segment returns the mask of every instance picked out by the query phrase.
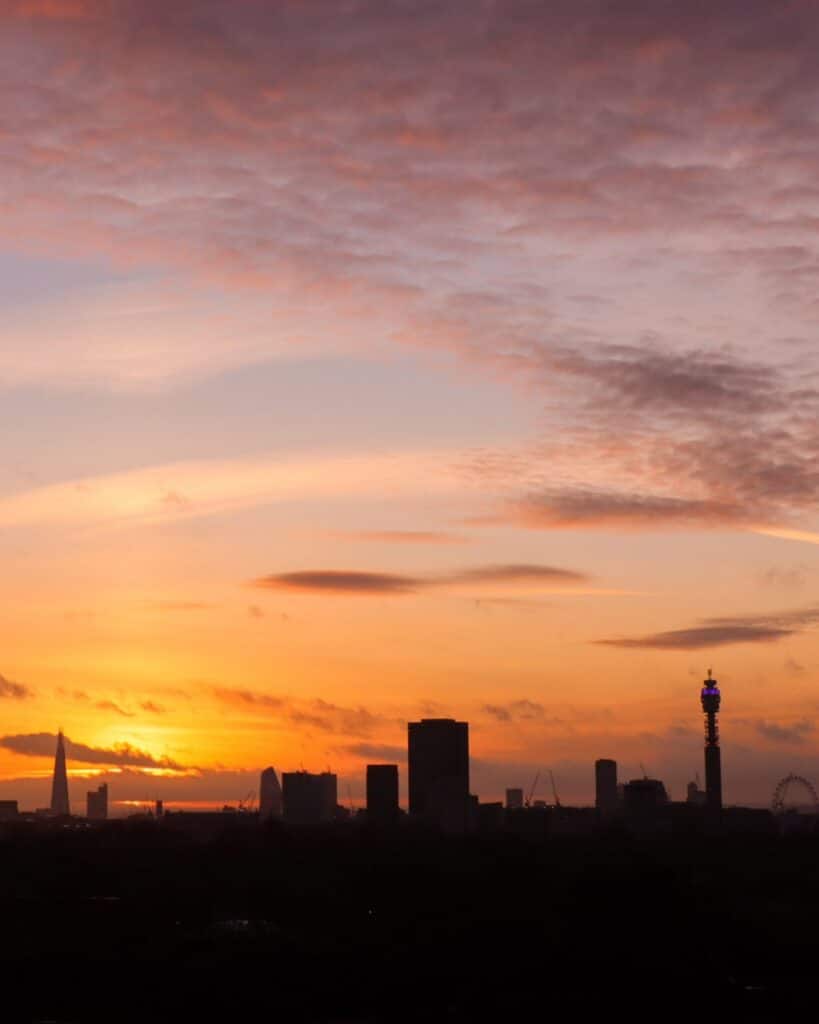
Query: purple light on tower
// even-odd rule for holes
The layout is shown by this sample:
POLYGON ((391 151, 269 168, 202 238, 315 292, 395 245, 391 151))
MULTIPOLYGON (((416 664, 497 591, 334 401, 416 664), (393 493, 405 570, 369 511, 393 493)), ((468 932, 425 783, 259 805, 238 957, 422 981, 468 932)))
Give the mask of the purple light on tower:
POLYGON ((719 744, 718 714, 722 697, 717 683, 708 669, 708 678, 704 681, 701 693, 702 710, 705 715, 705 766, 706 788, 706 806, 711 812, 720 813, 722 806, 721 755, 719 744))

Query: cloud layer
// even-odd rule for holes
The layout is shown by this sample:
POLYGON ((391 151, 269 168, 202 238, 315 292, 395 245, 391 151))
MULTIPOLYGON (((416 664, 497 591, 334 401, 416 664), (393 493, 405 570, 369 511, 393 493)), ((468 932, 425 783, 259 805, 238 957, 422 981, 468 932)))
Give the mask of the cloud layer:
POLYGON ((279 695, 272 695, 241 688, 214 687, 212 692, 216 700, 227 707, 271 715, 307 732, 316 731, 350 737, 364 737, 369 736, 385 725, 394 725, 396 721, 359 705, 354 707, 342 706, 320 698, 302 699, 279 695))
MULTIPOLYGON (((66 759, 85 765, 122 766, 131 768, 162 769, 176 771, 191 770, 168 757, 156 757, 127 743, 120 743, 111 748, 99 748, 73 741, 65 736, 66 759)), ((48 733, 34 733, 0 736, 0 747, 19 755, 46 758, 54 758, 58 736, 48 733)))
POLYGON ((254 586, 263 589, 315 593, 359 594, 366 595, 400 595, 424 589, 490 585, 546 585, 577 584, 587 582, 589 577, 581 572, 548 566, 528 564, 508 564, 468 568, 437 576, 424 577, 350 570, 304 570, 262 577, 253 582, 254 586))
POLYGON ((0 699, 4 698, 8 698, 16 700, 23 700, 33 696, 33 691, 28 687, 24 685, 10 680, 0 675, 0 699))
POLYGON ((737 644, 770 643, 792 636, 819 621, 819 608, 811 607, 777 614, 726 618, 705 619, 702 625, 633 637, 607 638, 595 642, 603 645, 628 649, 692 650, 737 644))
POLYGON ((567 469, 546 450, 525 453, 527 487, 512 487, 499 515, 531 527, 799 524, 819 497, 816 424, 819 255, 815 213, 819 158, 813 114, 818 88, 819 14, 807 3, 730 2, 686 7, 637 0, 624 10, 601 0, 403 5, 372 0, 226 4, 220 0, 122 0, 19 0, 0 13, 0 158, 0 237, 125 266, 165 270, 166 278, 137 297, 116 285, 103 296, 10 309, 0 359, 0 381, 98 380, 130 386, 262 362, 290 348, 314 351, 338 344, 372 352, 395 343, 453 353, 525 392, 543 407, 544 437, 571 459, 567 469))

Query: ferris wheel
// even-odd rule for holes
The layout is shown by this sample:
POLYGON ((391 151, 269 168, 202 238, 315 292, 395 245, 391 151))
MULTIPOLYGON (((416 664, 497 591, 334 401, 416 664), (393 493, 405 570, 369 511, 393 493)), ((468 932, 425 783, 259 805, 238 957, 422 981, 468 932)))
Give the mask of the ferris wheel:
POLYGON ((775 789, 772 801, 772 811, 776 814, 783 814, 786 809, 786 800, 789 790, 795 786, 807 793, 813 812, 819 815, 819 797, 812 783, 804 777, 796 774, 791 774, 780 780, 775 789))

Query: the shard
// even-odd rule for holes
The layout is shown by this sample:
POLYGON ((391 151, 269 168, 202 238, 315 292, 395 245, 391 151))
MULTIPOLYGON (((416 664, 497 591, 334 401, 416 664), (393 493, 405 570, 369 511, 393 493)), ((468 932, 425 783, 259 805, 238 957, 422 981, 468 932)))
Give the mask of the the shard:
POLYGON ((52 786, 51 807, 51 812, 56 815, 69 815, 70 811, 64 739, 61 729, 58 734, 52 786))

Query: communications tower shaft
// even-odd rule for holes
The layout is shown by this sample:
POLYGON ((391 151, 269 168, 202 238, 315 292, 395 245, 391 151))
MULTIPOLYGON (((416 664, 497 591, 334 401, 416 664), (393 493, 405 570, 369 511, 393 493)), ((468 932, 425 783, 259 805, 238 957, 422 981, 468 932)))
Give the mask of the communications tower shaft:
POLYGON ((718 714, 720 709, 721 696, 717 680, 713 679, 709 668, 708 677, 704 682, 701 692, 701 704, 705 719, 705 767, 706 789, 706 806, 712 811, 717 812, 721 810, 722 806, 721 755, 719 744, 718 714))

